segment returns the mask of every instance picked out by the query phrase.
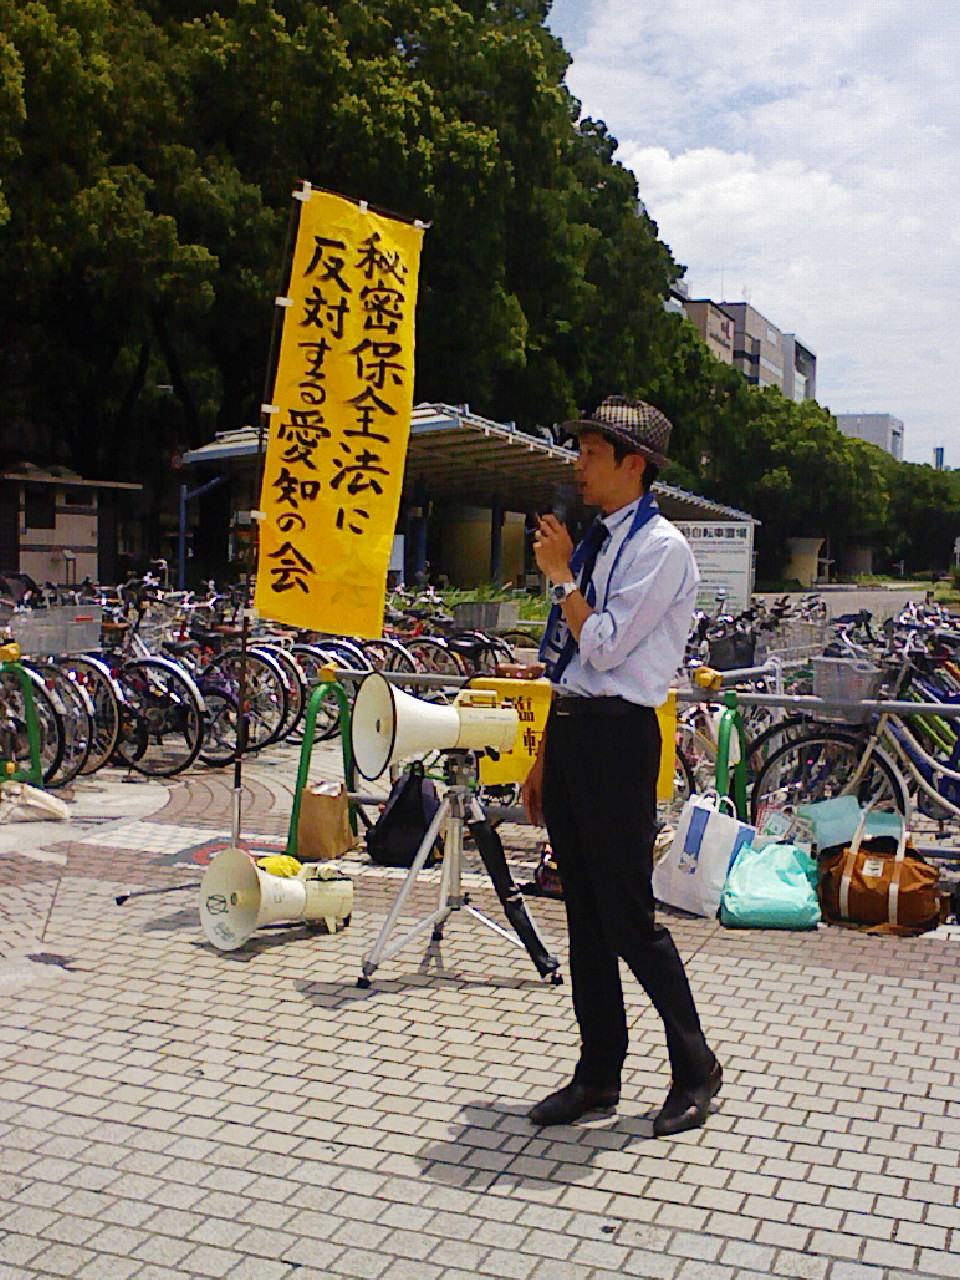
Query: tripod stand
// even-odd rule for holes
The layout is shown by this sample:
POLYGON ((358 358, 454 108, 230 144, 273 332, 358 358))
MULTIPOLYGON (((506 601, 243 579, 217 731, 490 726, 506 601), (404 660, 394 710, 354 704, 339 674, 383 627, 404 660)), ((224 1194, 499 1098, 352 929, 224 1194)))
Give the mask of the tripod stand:
POLYGON ((382 961, 390 958, 427 930, 432 930, 432 941, 442 940, 444 924, 453 912, 464 907, 476 919, 512 943, 527 950, 541 977, 549 976, 554 985, 561 981, 558 960, 547 952, 507 866, 502 844, 474 792, 475 760, 471 752, 453 752, 445 761, 449 785, 371 951, 362 958, 362 973, 356 985, 364 989, 371 986, 371 977, 382 961), (445 828, 438 908, 398 939, 390 941, 407 900, 443 826, 445 828), (462 891, 462 860, 465 826, 473 836, 496 893, 515 932, 516 937, 469 903, 469 896, 462 891))

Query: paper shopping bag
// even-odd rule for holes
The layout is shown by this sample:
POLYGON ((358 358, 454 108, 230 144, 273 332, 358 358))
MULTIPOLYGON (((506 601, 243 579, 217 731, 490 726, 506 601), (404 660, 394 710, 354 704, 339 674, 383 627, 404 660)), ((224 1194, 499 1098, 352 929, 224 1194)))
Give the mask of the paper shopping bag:
POLYGON ((304 787, 301 794, 298 820, 296 857, 301 861, 312 861, 332 859, 341 856, 356 845, 357 840, 350 827, 346 787, 341 783, 321 783, 304 787))
POLYGON ((718 800, 716 796, 693 796, 685 803, 670 850, 654 867, 652 884, 655 897, 663 903, 708 918, 716 917, 727 875, 741 848, 750 843, 755 834, 755 828, 722 811, 724 805, 733 806, 729 799, 718 800))

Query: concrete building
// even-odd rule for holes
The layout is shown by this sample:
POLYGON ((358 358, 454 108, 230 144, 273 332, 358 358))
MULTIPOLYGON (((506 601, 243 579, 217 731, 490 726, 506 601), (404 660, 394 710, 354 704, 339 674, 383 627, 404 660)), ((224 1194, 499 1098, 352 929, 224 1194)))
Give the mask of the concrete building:
POLYGON ((869 413, 855 414, 835 414, 839 428, 845 436, 866 441, 879 447, 899 461, 903 461, 904 423, 894 416, 884 413, 869 413))
POLYGON ((784 379, 783 392, 786 397, 797 402, 816 399, 816 355, 799 340, 795 334, 783 334, 784 368, 784 379))
POLYGON ((785 363, 782 332, 747 302, 720 302, 720 308, 734 321, 734 344, 733 363, 751 384, 761 387, 773 386, 783 392, 785 363))
POLYGON ((734 364, 734 321, 719 305, 708 299, 687 300, 684 305, 685 315, 696 327, 702 339, 714 356, 726 363, 734 364))
POLYGON ((119 555, 125 550, 126 521, 121 501, 125 494, 132 497, 142 492, 142 484, 85 479, 64 467, 41 468, 29 462, 0 472, 0 571, 23 572, 41 584, 50 581, 57 585, 74 586, 87 577, 97 582, 112 583, 119 579, 119 555))
MULTIPOLYGON (((790 399, 800 402, 816 399, 816 355, 793 334, 786 334, 748 303, 744 302, 707 303, 728 317, 734 324, 732 362, 751 384, 761 387, 774 386, 790 399)), ((687 310, 701 332, 709 329, 709 321, 705 321, 703 329, 697 318, 687 310)))
POLYGON ((672 285, 669 293, 664 302, 664 311, 682 316, 686 313, 689 294, 688 287, 684 281, 679 280, 672 285))

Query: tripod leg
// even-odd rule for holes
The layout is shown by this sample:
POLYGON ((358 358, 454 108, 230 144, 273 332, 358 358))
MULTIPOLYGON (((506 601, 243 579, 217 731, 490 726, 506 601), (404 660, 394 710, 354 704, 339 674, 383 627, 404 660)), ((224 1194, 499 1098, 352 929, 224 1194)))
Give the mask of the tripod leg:
POLYGON ((547 951, 528 912, 522 896, 511 875, 500 838, 495 829, 486 818, 476 798, 470 800, 468 822, 469 830, 475 841, 482 860, 506 915, 541 976, 556 975, 559 969, 559 960, 547 951))
POLYGON ((444 856, 440 887, 438 908, 439 918, 432 936, 434 942, 442 941, 443 925, 453 910, 459 909, 467 899, 462 892, 461 875, 462 871, 463 829, 462 797, 454 793, 449 797, 450 807, 444 837, 444 856))
MULTIPOLYGON (((428 829, 400 890, 371 950, 362 960, 362 974, 358 982, 359 987, 369 987, 371 975, 388 953, 388 939, 402 913, 403 908, 434 845, 439 831, 450 811, 450 800, 444 796, 428 829)), ((398 950, 412 934, 400 941, 390 952, 398 950)), ((422 925, 412 932, 421 932, 422 925)), ((447 874, 445 865, 442 880, 447 874)))

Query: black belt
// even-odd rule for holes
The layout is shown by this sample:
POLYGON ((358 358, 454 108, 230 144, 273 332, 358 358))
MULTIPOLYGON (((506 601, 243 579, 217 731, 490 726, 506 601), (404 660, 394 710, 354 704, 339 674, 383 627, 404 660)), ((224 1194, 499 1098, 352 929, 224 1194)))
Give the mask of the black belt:
POLYGON ((634 711, 651 709, 631 702, 620 696, 589 696, 566 694, 559 694, 554 697, 551 709, 553 713, 559 716, 574 715, 596 715, 613 716, 624 715, 634 711))

